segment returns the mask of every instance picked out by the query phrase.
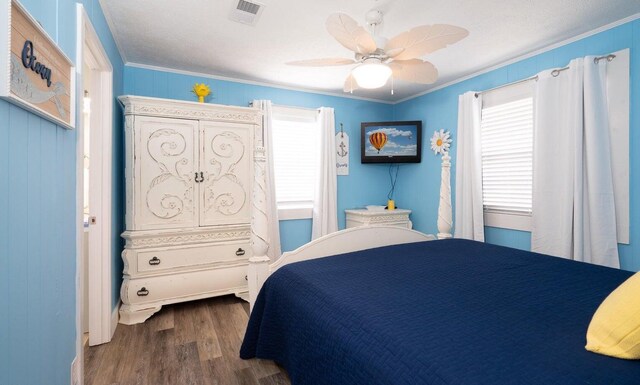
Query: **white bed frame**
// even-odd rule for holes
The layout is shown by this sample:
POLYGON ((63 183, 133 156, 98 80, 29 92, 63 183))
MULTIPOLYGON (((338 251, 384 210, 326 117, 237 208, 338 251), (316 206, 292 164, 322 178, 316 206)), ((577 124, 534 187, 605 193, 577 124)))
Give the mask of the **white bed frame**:
POLYGON ((402 227, 384 226, 363 226, 347 229, 326 235, 300 247, 290 252, 285 252, 275 263, 270 263, 270 259, 265 256, 255 256, 249 259, 248 275, 249 301, 252 309, 260 289, 270 274, 286 264, 346 253, 385 246, 435 240, 436 238, 432 235, 422 233, 402 227))
MULTIPOLYGON (((401 227, 379 226, 366 226, 347 229, 326 235, 300 247, 293 251, 284 253, 274 264, 267 255, 269 234, 268 227, 266 189, 266 161, 263 134, 256 132, 256 143, 254 157, 254 175, 252 209, 251 240, 253 255, 249 260, 248 272, 247 276, 249 293, 249 301, 252 309, 261 287, 270 275, 285 264, 384 246, 432 240, 436 239, 433 235, 429 235, 401 227)), ((450 182, 450 156, 445 152, 442 158, 440 196, 437 224, 438 230, 438 239, 452 238, 452 216, 450 182)))

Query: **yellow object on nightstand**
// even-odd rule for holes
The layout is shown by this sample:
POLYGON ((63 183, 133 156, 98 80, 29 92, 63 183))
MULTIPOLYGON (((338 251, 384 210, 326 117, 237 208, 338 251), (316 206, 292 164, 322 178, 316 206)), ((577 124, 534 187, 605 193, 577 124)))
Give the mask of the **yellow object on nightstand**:
POLYGON ((640 359, 640 271, 626 280, 605 299, 596 311, 588 328, 586 349, 596 353, 624 359, 640 359))

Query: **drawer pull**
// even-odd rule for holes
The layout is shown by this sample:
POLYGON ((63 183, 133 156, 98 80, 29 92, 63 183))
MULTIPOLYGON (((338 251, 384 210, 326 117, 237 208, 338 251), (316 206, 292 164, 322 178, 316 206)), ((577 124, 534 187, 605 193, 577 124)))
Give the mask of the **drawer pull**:
POLYGON ((141 289, 137 291, 137 295, 140 296, 146 296, 150 293, 149 292, 145 287, 142 287, 141 289))
POLYGON ((238 256, 246 255, 245 254, 245 250, 244 250, 241 248, 240 248, 234 253, 238 256))
POLYGON ((159 265, 161 262, 161 260, 155 256, 153 258, 149 260, 149 265, 159 265))

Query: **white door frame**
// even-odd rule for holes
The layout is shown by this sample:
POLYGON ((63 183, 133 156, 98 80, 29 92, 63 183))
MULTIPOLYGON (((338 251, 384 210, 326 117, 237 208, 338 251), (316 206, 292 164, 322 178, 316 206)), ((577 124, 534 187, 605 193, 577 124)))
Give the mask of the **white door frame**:
MULTIPOLYGON (((92 64, 98 68, 93 84, 100 90, 100 94, 96 99, 100 105, 93 104, 91 116, 93 131, 91 138, 97 140, 98 146, 91 146, 92 150, 97 149, 96 154, 92 153, 93 167, 99 167, 100 181, 98 181, 100 197, 95 208, 91 206, 91 215, 97 217, 97 224, 92 229, 97 233, 90 245, 89 258, 88 264, 89 322, 90 346, 111 341, 117 323, 112 322, 113 311, 111 294, 112 280, 112 169, 113 99, 113 68, 82 4, 77 4, 76 10, 77 22, 76 70, 78 95, 84 95, 82 76, 84 60, 86 55, 92 58, 92 64)), ((83 224, 83 169, 84 117, 82 111, 83 97, 77 98, 78 107, 77 158, 77 184, 76 193, 77 201, 76 274, 76 311, 77 353, 80 369, 82 365, 82 326, 81 321, 83 288, 82 277, 84 264, 82 259, 84 233, 83 224)))

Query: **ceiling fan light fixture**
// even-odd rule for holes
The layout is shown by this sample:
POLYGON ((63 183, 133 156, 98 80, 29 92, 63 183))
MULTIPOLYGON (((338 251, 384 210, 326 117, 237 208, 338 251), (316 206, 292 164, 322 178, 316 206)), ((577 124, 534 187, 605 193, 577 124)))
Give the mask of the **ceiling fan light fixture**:
POLYGON ((379 59, 368 59, 363 63, 352 70, 352 74, 359 87, 366 89, 375 89, 384 86, 387 82, 393 71, 387 65, 382 63, 379 59))
MULTIPOLYGON (((401 33, 389 40, 377 34, 377 27, 383 23, 382 6, 367 13, 366 18, 370 33, 349 16, 343 13, 334 13, 329 16, 325 24, 327 30, 342 46, 355 53, 355 59, 327 58, 288 62, 287 64, 299 66, 317 66, 322 67, 358 64, 351 72, 343 84, 343 91, 352 92, 356 89, 376 89, 385 86, 391 76, 391 94, 394 94, 394 81, 399 80, 403 82, 423 84, 433 84, 438 78, 438 69, 431 63, 420 58, 455 43, 466 37, 470 33, 466 29, 446 24, 422 25, 401 33)), ((238 0, 247 2, 254 0, 238 0)))

